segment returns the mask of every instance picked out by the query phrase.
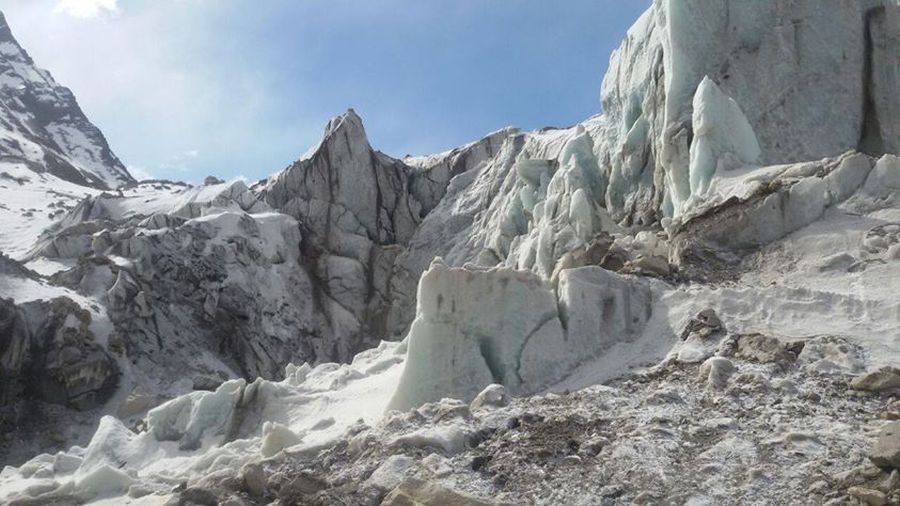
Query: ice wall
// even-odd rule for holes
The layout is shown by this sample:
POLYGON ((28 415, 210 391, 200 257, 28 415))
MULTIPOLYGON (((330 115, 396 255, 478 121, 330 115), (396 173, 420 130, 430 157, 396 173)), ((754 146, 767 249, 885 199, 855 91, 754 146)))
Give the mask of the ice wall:
POLYGON ((651 314, 651 291, 637 280, 621 276, 598 267, 589 267, 562 271, 557 291, 534 273, 503 268, 480 270, 472 268, 451 268, 437 259, 422 277, 419 286, 417 316, 408 335, 408 349, 405 369, 388 408, 402 410, 447 397, 470 400, 488 384, 499 383, 518 395, 533 393, 565 377, 576 366, 618 343, 636 339, 651 314))
MULTIPOLYGON (((712 80, 706 77, 697 89, 693 99, 693 112, 692 125, 694 136, 690 149, 690 159, 688 169, 689 186, 690 192, 688 197, 701 198, 708 192, 712 179, 720 168, 726 170, 755 163, 761 154, 759 144, 753 130, 738 104, 724 93, 712 80)), ((677 212, 687 203, 673 195, 673 206, 677 212)))
POLYGON ((687 201, 693 193, 688 167, 697 137, 694 122, 694 96, 706 75, 742 109, 759 142, 761 164, 784 163, 825 158, 858 148, 876 155, 898 149, 899 97, 888 90, 897 89, 896 58, 900 19, 896 2, 889 0, 799 0, 794 2, 727 0, 656 0, 650 10, 634 25, 620 48, 614 54, 601 92, 608 125, 605 143, 611 171, 607 210, 617 219, 647 215, 647 207, 661 209, 668 217, 679 213, 678 204, 687 201), (642 195, 641 206, 627 205, 622 195, 642 195))

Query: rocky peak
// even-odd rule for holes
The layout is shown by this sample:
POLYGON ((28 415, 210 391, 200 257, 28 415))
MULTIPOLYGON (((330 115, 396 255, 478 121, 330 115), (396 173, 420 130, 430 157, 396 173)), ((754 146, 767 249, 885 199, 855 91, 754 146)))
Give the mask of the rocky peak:
POLYGON ((368 145, 367 137, 361 117, 356 113, 354 109, 350 108, 344 114, 335 117, 330 120, 326 128, 324 139, 343 134, 353 139, 362 140, 368 145))

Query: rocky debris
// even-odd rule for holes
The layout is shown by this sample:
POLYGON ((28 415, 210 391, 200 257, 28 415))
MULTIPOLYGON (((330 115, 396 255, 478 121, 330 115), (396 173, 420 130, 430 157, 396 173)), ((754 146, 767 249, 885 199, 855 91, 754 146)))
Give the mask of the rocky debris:
POLYGON ((896 399, 889 402, 880 413, 880 418, 888 420, 900 420, 900 399, 896 399))
MULTIPOLYGON (((510 399, 508 405, 468 410, 463 403, 447 399, 405 413, 393 412, 375 426, 356 426, 334 444, 310 453, 287 454, 280 460, 264 463, 266 476, 295 476, 303 472, 316 477, 325 484, 296 497, 310 504, 367 504, 390 499, 432 504, 406 487, 410 483, 424 483, 455 495, 441 495, 440 505, 459 495, 470 498, 466 504, 575 504, 599 500, 601 504, 710 502, 825 503, 870 492, 848 490, 851 486, 871 490, 890 501, 895 489, 889 474, 870 467, 866 452, 872 441, 862 430, 846 430, 846 426, 867 427, 880 404, 876 397, 854 395, 842 385, 795 361, 783 368, 737 356, 712 358, 701 365, 669 364, 652 375, 636 375, 563 395, 550 394, 510 399), (468 434, 458 446, 445 446, 451 433, 468 434), (697 377, 716 384, 707 389, 696 388, 697 377)), ((274 497, 273 478, 263 488, 274 497)), ((247 467, 241 472, 246 482, 253 473, 247 467)), ((259 482, 245 489, 263 489, 259 482)), ((815 346, 825 337, 809 340, 815 346)))
POLYGON ((156 394, 149 393, 142 387, 139 386, 134 388, 122 402, 116 410, 116 417, 123 420, 127 420, 133 417, 146 414, 146 412, 162 403, 164 399, 156 394))
POLYGON ((900 470, 900 422, 887 422, 880 430, 877 440, 869 455, 869 457, 874 464, 889 471, 893 469, 900 470))
POLYGON ((861 487, 850 487, 847 492, 849 496, 858 500, 864 505, 873 506, 883 506, 888 504, 887 495, 883 492, 876 490, 869 489, 861 487))
POLYGON ((220 503, 216 493, 208 489, 197 487, 189 487, 178 492, 177 496, 165 504, 168 506, 218 506, 220 503))
POLYGON ((806 342, 798 356, 798 363, 808 370, 817 374, 826 375, 844 376, 858 374, 865 370, 865 359, 861 347, 840 336, 823 336, 806 342))
POLYGON ((620 271, 628 273, 638 273, 663 278, 667 278, 672 274, 672 270, 666 258, 661 256, 646 256, 640 255, 637 259, 626 262, 620 271))
POLYGON ((692 337, 696 339, 705 340, 722 329, 722 324, 714 310, 710 309, 705 309, 699 313, 695 318, 691 319, 685 327, 681 334, 681 340, 685 341, 692 337))
POLYGON ((856 390, 866 391, 876 393, 900 393, 900 369, 888 366, 859 376, 853 379, 850 383, 850 387, 856 390))
MULTIPOLYGON (((721 339, 725 336, 725 329, 718 317, 712 309, 705 309, 689 320, 680 334, 681 344, 676 346, 669 354, 669 359, 682 363, 700 363, 713 355, 718 349, 723 347, 723 343, 728 342, 721 339)), ((728 357, 728 353, 719 352, 728 357)))
POLYGON ((781 367, 786 367, 796 360, 804 345, 803 341, 791 342, 786 342, 782 339, 760 334, 736 334, 728 337, 720 346, 720 352, 726 356, 731 356, 763 364, 775 364, 781 367))
POLYGON ((458 506, 498 506, 504 503, 483 500, 456 492, 443 486, 417 479, 410 479, 401 484, 387 495, 380 504, 384 506, 423 506, 427 505, 458 506))
MULTIPOLYGON (((608 233, 602 232, 594 237, 590 242, 583 247, 575 250, 572 254, 573 256, 573 268, 582 266, 597 265, 603 266, 604 260, 610 252, 614 243, 613 239, 608 233)), ((619 269, 611 269, 604 267, 610 270, 616 271, 619 269)))

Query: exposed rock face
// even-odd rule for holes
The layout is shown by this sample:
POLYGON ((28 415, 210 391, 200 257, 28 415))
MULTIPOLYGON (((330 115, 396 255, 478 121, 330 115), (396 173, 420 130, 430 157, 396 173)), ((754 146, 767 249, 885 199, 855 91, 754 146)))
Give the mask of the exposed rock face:
POLYGON ((361 120, 352 111, 328 124, 324 138, 315 152, 266 182, 259 194, 270 206, 298 219, 304 239, 302 245, 303 260, 315 283, 317 305, 329 322, 332 335, 349 336, 341 340, 335 358, 346 360, 359 350, 365 337, 380 334, 379 310, 388 304, 388 282, 394 258, 399 251, 398 247, 408 241, 425 211, 417 199, 407 191, 409 183, 409 168, 402 163, 372 150, 366 139, 361 120))
POLYGON ((257 211, 267 209, 239 183, 221 185, 207 194, 178 198, 170 213, 120 213, 137 199, 111 198, 88 201, 69 218, 89 218, 55 234, 41 250, 45 256, 83 260, 74 268, 56 275, 56 282, 83 292, 96 294, 106 301, 115 336, 138 365, 138 369, 156 384, 170 384, 179 377, 172 370, 187 370, 196 376, 211 375, 224 379, 238 375, 250 378, 281 376, 285 362, 310 360, 329 355, 331 344, 318 339, 318 321, 313 311, 311 282, 299 265, 300 230, 295 220, 283 214, 257 211), (172 357, 175 348, 183 351, 172 357))
MULTIPOLYGON (((375 339, 388 337, 404 331, 410 319, 406 314, 396 316, 397 323, 387 315, 393 306, 410 307, 411 301, 410 280, 414 285, 424 268, 418 265, 395 265, 398 255, 403 254, 423 218, 441 201, 451 178, 481 166, 513 130, 504 130, 457 150, 432 157, 396 160, 372 149, 367 140, 361 119, 352 110, 330 122, 320 145, 291 166, 254 189, 268 205, 298 219, 303 236, 301 261, 314 281, 316 307, 328 321, 330 335, 335 336, 336 350, 330 357, 346 361, 356 352, 372 344, 375 339)), ((428 251, 428 262, 436 252, 428 251)))
POLYGON ((112 356, 98 343, 97 337, 90 328, 91 315, 69 298, 58 298, 50 301, 35 301, 18 305, 9 300, 0 300, 0 386, 0 406, 3 406, 0 427, 5 432, 26 421, 22 418, 31 405, 44 402, 82 409, 94 407, 108 399, 115 389, 119 374, 119 368, 112 356))
POLYGON ((17 379, 22 376, 29 351, 30 340, 30 333, 24 316, 21 311, 11 300, 0 300, 0 350, 2 361, 2 389, 0 389, 0 401, 5 405, 20 398, 24 387, 17 379))
POLYGON ((102 134, 84 115, 70 90, 57 84, 47 71, 37 68, 32 60, 16 41, 5 19, 0 13, 0 156, 3 162, 19 162, 37 173, 47 172, 63 180, 82 185, 103 189, 115 188, 135 181, 112 152, 102 134))

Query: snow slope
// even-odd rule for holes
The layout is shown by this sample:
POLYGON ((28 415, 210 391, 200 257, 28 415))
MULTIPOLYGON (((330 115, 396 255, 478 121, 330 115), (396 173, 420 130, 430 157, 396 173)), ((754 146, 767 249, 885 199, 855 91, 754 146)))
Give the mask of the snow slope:
POLYGON ((37 173, 29 169, 26 164, 17 162, 0 162, 0 251, 10 256, 21 259, 25 257, 43 231, 58 221, 70 210, 77 206, 80 201, 86 197, 98 194, 99 190, 69 182, 48 173, 37 173))

